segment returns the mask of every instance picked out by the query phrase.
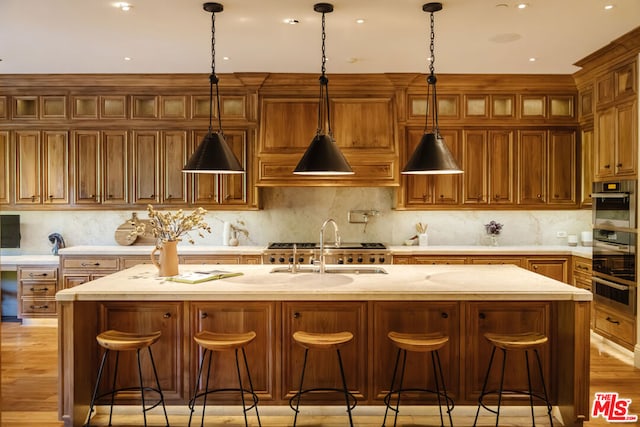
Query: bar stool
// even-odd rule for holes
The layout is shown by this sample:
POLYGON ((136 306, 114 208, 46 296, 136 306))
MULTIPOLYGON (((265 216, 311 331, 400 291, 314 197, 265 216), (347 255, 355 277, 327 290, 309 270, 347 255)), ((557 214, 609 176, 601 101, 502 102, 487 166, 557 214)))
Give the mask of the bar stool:
POLYGON ((349 332, 325 333, 317 333, 298 331, 292 335, 295 342, 302 346, 305 350, 299 389, 289 400, 289 404, 295 413, 293 425, 295 427, 299 410, 300 399, 303 394, 314 391, 334 391, 343 393, 349 418, 349 424, 353 427, 352 410, 356 406, 357 401, 353 393, 349 392, 346 381, 340 350, 341 347, 349 342, 353 340, 353 334, 349 332), (316 350, 336 350, 340 371, 343 387, 342 389, 326 388, 321 388, 303 389, 303 384, 309 349, 316 350), (293 405, 294 398, 296 401, 295 408, 293 405))
POLYGON ((437 395, 440 415, 441 425, 444 426, 444 421, 442 407, 443 399, 446 403, 450 426, 453 426, 451 412, 455 406, 452 398, 449 397, 447 393, 438 350, 442 348, 449 341, 449 337, 439 333, 415 334, 403 333, 392 331, 388 333, 388 337, 398 349, 389 392, 384 396, 384 402, 386 406, 385 413, 382 425, 385 426, 388 412, 390 408, 395 413, 393 426, 396 426, 402 392, 410 392, 433 393, 437 395), (405 371, 407 352, 412 352, 431 353, 432 369, 435 382, 435 390, 414 388, 402 388, 405 371), (394 388, 399 364, 402 355, 402 364, 400 375, 398 388, 394 388), (395 407, 392 406, 391 399, 394 394, 398 395, 395 403, 395 407))
POLYGON ((112 426, 112 414, 115 395, 122 391, 135 390, 139 390, 141 394, 142 406, 142 411, 145 427, 147 424, 146 412, 162 404, 166 425, 168 427, 169 425, 164 399, 157 373, 151 349, 151 345, 158 341, 161 336, 160 331, 145 334, 141 333, 132 333, 113 330, 108 330, 99 334, 96 338, 98 344, 105 349, 99 369, 97 379, 91 400, 88 418, 86 426, 90 426, 91 420, 91 416, 94 410, 95 401, 105 396, 111 396, 109 419, 109 426, 112 426), (140 386, 127 387, 116 389, 116 385, 119 355, 121 351, 132 351, 136 351, 139 381, 140 386), (111 350, 116 351, 116 356, 112 387, 111 390, 98 396, 97 395, 105 363, 111 350), (143 383, 142 370, 140 356, 140 350, 147 348, 156 383, 156 387, 145 387, 143 383), (147 407, 145 403, 145 391, 150 391, 158 394, 158 401, 151 406, 147 407))
POLYGON ((256 333, 252 331, 244 333, 216 333, 208 331, 202 331, 194 334, 194 340, 203 350, 202 358, 200 364, 193 396, 189 403, 190 414, 189 421, 190 426, 195 408, 196 400, 200 397, 204 397, 201 422, 201 426, 204 426, 204 421, 207 398, 209 394, 221 392, 239 392, 242 402, 243 411, 245 426, 248 426, 247 413, 251 409, 255 408, 258 423, 259 427, 261 424, 257 406, 258 402, 258 396, 254 391, 245 351, 245 347, 256 338, 256 333), (233 388, 209 389, 209 384, 211 368, 212 358, 214 352, 221 352, 233 350, 235 354, 235 361, 239 387, 233 388), (238 356, 238 350, 241 350, 244 361, 244 365, 249 384, 249 389, 244 389, 238 356), (198 387, 200 383, 204 364, 207 353, 209 353, 208 365, 204 391, 198 393, 198 387), (249 395, 253 402, 250 406, 246 407, 245 394, 249 395))
POLYGON ((533 399, 534 397, 544 402, 547 407, 547 411, 551 426, 553 426, 552 407, 549 400, 544 379, 543 371, 538 350, 539 347, 548 342, 548 338, 543 334, 535 332, 526 332, 528 333, 510 334, 485 333, 485 337, 493 346, 488 368, 486 374, 474 422, 475 427, 481 407, 491 412, 496 414, 496 426, 498 426, 500 411, 500 407, 503 393, 528 395, 531 409, 532 425, 535 426, 535 421, 533 399), (523 350, 525 355, 525 359, 527 371, 528 391, 514 390, 503 390, 507 350, 523 350), (498 348, 502 349, 503 356, 499 389, 488 391, 486 389, 495 353, 498 348), (532 391, 531 376, 529 365, 529 350, 533 350, 536 359, 543 390, 543 395, 536 394, 532 391), (497 410, 489 409, 483 402, 484 397, 489 394, 495 394, 498 394, 497 410))

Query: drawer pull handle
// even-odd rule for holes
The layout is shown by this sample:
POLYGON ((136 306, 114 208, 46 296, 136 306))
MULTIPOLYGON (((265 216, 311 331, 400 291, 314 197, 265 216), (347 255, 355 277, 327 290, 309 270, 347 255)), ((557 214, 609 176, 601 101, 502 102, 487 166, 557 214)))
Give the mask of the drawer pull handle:
POLYGON ((481 312, 480 314, 479 312, 479 318, 482 319, 486 319, 486 314, 481 312))
POLYGON ((208 316, 209 315, 205 312, 203 313, 201 313, 201 319, 206 319, 208 316))
POLYGON ((578 264, 577 268, 583 270, 588 271, 589 269, 588 267, 579 265, 578 264))
POLYGON ((33 309, 48 309, 49 307, 48 305, 38 306, 31 305, 30 308, 33 309))
POLYGON ((294 312, 293 314, 293 318, 296 319, 300 318, 300 316, 301 316, 299 312, 294 312))
POLYGON ((620 325, 620 321, 615 320, 608 316, 606 319, 608 322, 618 325, 620 325))
POLYGON ((47 287, 41 288, 35 288, 33 287, 29 289, 31 290, 29 291, 34 292, 47 292, 48 290, 48 288, 47 287))
POLYGON ((442 311, 441 316, 443 319, 447 319, 449 317, 448 313, 444 312, 443 313, 442 311))
POLYGON ((29 273, 29 277, 47 277, 48 275, 47 273, 33 274, 35 273, 29 273))
POLYGON ((85 267, 90 266, 100 266, 100 263, 99 262, 91 263, 83 263, 85 262, 81 263, 81 266, 85 267))

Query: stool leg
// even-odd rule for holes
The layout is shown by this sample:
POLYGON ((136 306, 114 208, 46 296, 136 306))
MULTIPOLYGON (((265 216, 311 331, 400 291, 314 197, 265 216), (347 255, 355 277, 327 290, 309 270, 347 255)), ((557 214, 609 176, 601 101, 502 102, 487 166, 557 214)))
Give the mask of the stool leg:
POLYGON ((167 427, 169 427, 169 422, 165 404, 164 400, 164 396, 161 388, 158 375, 151 349, 151 347, 148 347, 148 351, 155 379, 158 392, 159 393, 167 427))
POLYGON ((491 353, 490 359, 483 384, 482 390, 479 398, 479 402, 474 421, 473 426, 475 427, 476 425, 479 414, 482 404, 488 382, 489 377, 493 362, 496 350, 496 347, 494 346, 491 353))
POLYGON ((258 403, 257 395, 255 393, 251 378, 245 350, 242 347, 242 353, 244 361, 246 371, 249 383, 251 393, 254 400, 254 405, 256 413, 258 423, 259 427, 261 427, 261 423, 257 405, 258 403))
POLYGON ((386 408, 383 420, 382 427, 386 426, 386 420, 389 408, 390 408, 390 400, 392 396, 392 393, 394 389, 395 381, 396 376, 399 362, 401 353, 401 349, 398 349, 392 377, 389 393, 385 399, 386 408))
POLYGON ((140 357, 140 349, 137 349, 136 351, 138 370, 138 374, 139 378, 141 395, 142 405, 142 409, 144 424, 145 427, 147 426, 146 412, 145 407, 145 397, 143 380, 141 364, 140 357))
POLYGON ((441 422, 441 426, 444 426, 444 421, 442 411, 442 407, 440 391, 438 374, 437 373, 436 369, 435 356, 435 352, 431 352, 432 370, 434 376, 436 391, 438 402, 440 418, 441 422))
POLYGON ((199 384, 201 380, 202 372, 206 354, 206 349, 203 350, 203 355, 200 361, 194 389, 193 395, 189 403, 190 414, 189 419, 188 426, 190 427, 192 419, 193 414, 195 410, 196 398, 199 384))
POLYGON ((506 364, 507 352, 505 349, 501 349, 503 354, 502 368, 501 372, 500 385, 498 395, 498 402, 496 418, 496 427, 498 427, 500 411, 502 395, 503 391, 503 387, 505 368, 506 364))
POLYGON ((297 426, 296 425, 298 412, 299 412, 299 405, 301 397, 304 377, 307 361, 308 350, 309 349, 305 348, 303 365, 302 370, 299 389, 297 399, 294 418, 293 427, 297 426))
MULTIPOLYGON (((212 361, 213 351, 209 351, 209 355, 207 373, 207 379, 206 379, 203 402, 203 408, 201 420, 201 427, 205 426, 204 425, 204 422, 206 406, 207 398, 209 389, 210 373, 212 361)), ((204 353, 203 355, 203 361, 204 359, 204 353)))
POLYGON ((542 366, 539 355, 538 350, 534 348, 534 353, 536 357, 538 367, 543 388, 544 395, 551 427, 553 427, 552 407, 549 401, 548 395, 546 389, 546 385, 544 380, 544 376, 542 366))
POLYGON ((535 427, 535 420, 533 400, 533 392, 531 382, 530 369, 529 365, 528 350, 524 350, 525 355, 526 369, 527 373, 528 387, 530 406, 531 415, 532 419, 532 426, 535 427))
POLYGON ((248 424, 246 412, 246 407, 244 395, 244 391, 242 381, 238 357, 238 350, 236 347, 235 351, 235 355, 236 369, 238 378, 239 386, 241 397, 244 418, 245 422, 245 426, 248 427, 248 424))
POLYGON ((446 401, 448 417, 449 417, 450 426, 453 427, 451 412, 453 408, 453 402, 451 408, 449 405, 449 399, 448 394, 446 388, 445 381, 442 369, 441 362, 438 351, 436 349, 435 354, 436 360, 439 373, 442 385, 445 401, 446 401))
POLYGON ((91 415, 92 415, 96 397, 103 372, 103 370, 109 351, 110 350, 106 349, 103 355, 99 368, 98 375, 91 400, 90 406, 87 423, 86 422, 86 427, 90 427, 91 419, 91 415))
POLYGON ((402 364, 399 382, 398 389, 398 393, 396 401, 396 406, 394 418, 394 427, 395 427, 397 423, 397 419, 399 412, 399 407, 401 399, 401 391, 403 387, 403 381, 405 373, 406 367, 407 350, 401 350, 403 356, 402 360, 402 364))
POLYGON ((116 384, 118 368, 119 360, 119 356, 120 352, 116 350, 116 355, 115 366, 114 370, 113 381, 111 391, 112 389, 110 408, 109 421, 108 425, 111 426, 112 424, 112 414, 115 396, 116 384))
POLYGON ((349 393, 344 372, 344 370, 341 355, 339 349, 336 349, 337 353, 339 364, 341 376, 343 384, 344 393, 349 419, 350 426, 353 427, 353 423, 352 419, 351 408, 349 398, 349 393))

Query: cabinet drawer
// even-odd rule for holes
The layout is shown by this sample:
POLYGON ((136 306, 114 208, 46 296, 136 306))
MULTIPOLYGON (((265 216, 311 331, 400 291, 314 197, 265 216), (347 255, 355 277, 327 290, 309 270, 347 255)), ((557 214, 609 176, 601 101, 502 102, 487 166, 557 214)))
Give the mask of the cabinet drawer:
POLYGON ((56 314, 56 301, 52 300, 38 299, 22 299, 22 314, 56 314))
POLYGON ((627 344, 626 347, 633 346, 635 342, 634 324, 631 320, 606 310, 603 310, 596 306, 595 310, 594 329, 605 336, 613 338, 617 342, 621 344, 627 344))
POLYGON ((152 262, 150 258, 150 256, 144 256, 142 257, 126 257, 121 259, 121 269, 126 269, 137 265, 144 264, 152 264, 152 262))
POLYGON ((576 258, 574 258, 574 267, 573 265, 574 274, 581 274, 591 276, 592 272, 592 264, 590 259, 576 258))
POLYGON ((35 297, 54 297, 57 289, 56 282, 45 282, 40 281, 36 282, 23 282, 20 284, 21 288, 21 296, 26 297, 26 296, 35 297))
POLYGON ((57 280, 57 268, 20 268, 18 280, 57 280))
POLYGON ((76 269, 96 271, 97 270, 114 270, 114 271, 118 269, 118 258, 73 258, 69 259, 65 258, 63 261, 63 267, 66 269, 76 269))

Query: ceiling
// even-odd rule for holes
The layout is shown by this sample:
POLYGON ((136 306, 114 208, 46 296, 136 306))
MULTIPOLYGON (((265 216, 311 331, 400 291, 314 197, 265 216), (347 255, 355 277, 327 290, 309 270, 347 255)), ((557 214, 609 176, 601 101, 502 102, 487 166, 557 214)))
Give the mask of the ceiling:
MULTIPOLYGON (((0 74, 25 73, 208 73, 211 68, 211 15, 202 9, 202 0, 129 0, 133 7, 126 13, 107 0, 0 0, 0 74)), ((578 70, 573 63, 640 25, 640 0, 524 0, 530 7, 518 9, 516 0, 443 0, 443 10, 435 13, 435 67, 437 73, 481 73, 570 74, 578 70), (608 3, 615 6, 609 10, 604 8, 608 3)), ((241 72, 320 72, 321 15, 313 11, 314 0, 222 0, 224 11, 216 15, 216 71, 220 73, 241 72), (298 19, 297 25, 283 23, 286 18, 298 19)), ((333 0, 334 12, 326 15, 327 73, 425 72, 427 68, 429 29, 429 14, 422 11, 422 0, 333 0), (359 17, 366 22, 357 25, 359 17)))

